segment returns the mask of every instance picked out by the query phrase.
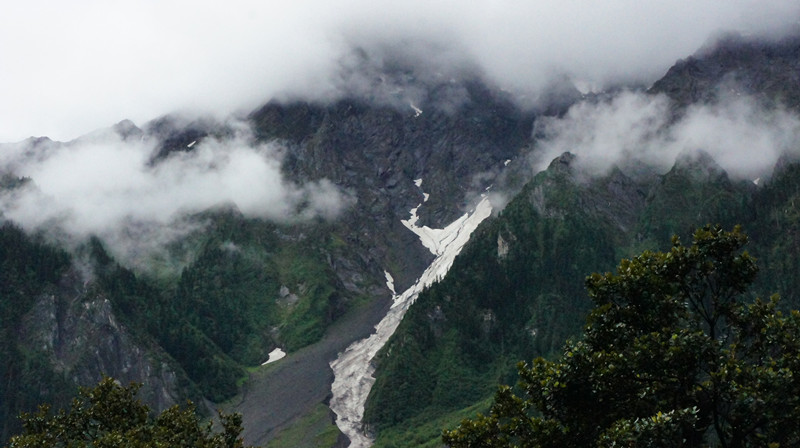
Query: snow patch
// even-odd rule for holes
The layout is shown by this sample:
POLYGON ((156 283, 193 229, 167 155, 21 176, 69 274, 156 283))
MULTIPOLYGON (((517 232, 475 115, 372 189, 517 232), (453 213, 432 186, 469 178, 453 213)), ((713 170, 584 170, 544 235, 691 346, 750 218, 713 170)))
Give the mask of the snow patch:
MULTIPOLYGON (((443 255, 448 248, 459 235, 459 231, 472 216, 468 213, 462 216, 443 229, 433 229, 427 226, 418 227, 416 223, 419 219, 417 211, 422 204, 410 210, 410 218, 407 220, 402 220, 401 223, 418 236, 423 245, 431 251, 434 255, 438 256, 443 255)), ((485 198, 478 205, 479 209, 485 201, 486 206, 491 213, 491 206, 485 198)))
POLYGON ((414 180, 414 183, 418 188, 422 188, 421 187, 423 180, 424 179, 421 178, 414 180))
POLYGON ((393 277, 391 275, 388 271, 384 270, 384 272, 386 280, 386 284, 388 288, 392 293, 393 297, 398 295, 397 294, 395 290, 393 277))
POLYGON ((512 159, 507 159, 506 161, 505 159, 504 166, 508 166, 510 164, 511 160, 512 159))
POLYGON ((416 118, 420 116, 420 115, 424 112, 412 103, 410 103, 410 107, 414 110, 415 113, 414 118, 416 118))
POLYGON ((336 423, 340 429, 351 441, 350 448, 366 448, 372 445, 373 440, 364 433, 362 422, 366 400, 375 381, 372 360, 394 332, 408 309, 414 302, 422 290, 444 277, 454 260, 479 224, 491 214, 492 208, 488 198, 483 198, 471 213, 467 213, 443 229, 431 229, 427 226, 421 227, 416 226, 418 205, 410 211, 411 218, 402 222, 406 227, 419 236, 422 243, 437 256, 415 283, 400 295, 395 297, 394 303, 386 315, 375 327, 376 331, 367 338, 353 343, 330 364, 334 374, 330 407, 337 416, 336 423))
POLYGON ((187 148, 190 148, 194 146, 197 142, 198 141, 193 141, 187 145, 187 148))
POLYGON ((271 352, 269 354, 268 360, 267 360, 261 364, 262 366, 279 360, 285 357, 286 353, 281 349, 280 348, 276 348, 271 352))

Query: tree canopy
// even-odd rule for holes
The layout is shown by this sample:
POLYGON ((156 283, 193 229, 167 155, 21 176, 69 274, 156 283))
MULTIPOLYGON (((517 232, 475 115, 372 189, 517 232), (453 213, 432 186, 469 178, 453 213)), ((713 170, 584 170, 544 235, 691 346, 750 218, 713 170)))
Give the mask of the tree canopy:
POLYGON ((645 252, 631 260, 622 259, 615 273, 592 274, 585 282, 594 306, 581 339, 567 341, 559 358, 552 361, 540 358, 517 366, 520 380, 516 388, 500 386, 489 414, 463 421, 458 428, 443 433, 443 441, 451 447, 636 447, 717 446, 727 448, 753 446, 800 446, 800 327, 800 313, 778 311, 778 298, 748 300, 747 290, 757 273, 755 260, 743 249, 748 237, 737 227, 730 231, 708 226, 695 231, 693 245, 686 247, 676 237, 669 252, 645 252))
POLYGON ((237 448, 244 448, 240 436, 242 419, 239 414, 220 414, 223 432, 213 433, 211 423, 203 424, 191 403, 183 408, 176 405, 167 409, 157 416, 153 416, 150 408, 135 398, 140 385, 133 383, 128 386, 119 385, 113 378, 105 377, 95 388, 80 388, 78 397, 74 399, 69 410, 61 410, 52 414, 49 405, 42 405, 36 413, 22 415, 23 433, 12 438, 8 448, 65 447, 104 447, 127 448, 158 447, 237 448))

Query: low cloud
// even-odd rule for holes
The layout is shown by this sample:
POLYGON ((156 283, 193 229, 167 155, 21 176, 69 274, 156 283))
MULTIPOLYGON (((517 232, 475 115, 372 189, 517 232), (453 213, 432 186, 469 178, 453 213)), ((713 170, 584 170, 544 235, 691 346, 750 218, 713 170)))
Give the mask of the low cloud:
MULTIPOLYGON (((627 81, 651 82, 665 72, 675 61, 694 52, 713 34, 723 29, 755 33, 786 29, 800 18, 800 4, 794 0, 727 0, 663 1, 611 0, 592 2, 573 0, 426 1, 378 2, 365 0, 272 2, 249 0, 232 0, 223 4, 182 0, 121 2, 28 0, 7 6, 0 17, 0 142, 17 141, 32 135, 68 140, 127 118, 140 123, 177 110, 225 115, 250 110, 272 98, 326 99, 352 91, 354 78, 343 82, 356 47, 377 55, 381 48, 401 49, 422 60, 416 66, 435 68, 472 65, 489 81, 516 94, 534 95, 555 76, 566 76, 586 88, 627 81)), ((376 79, 361 79, 355 86, 369 86, 376 79)))
POLYGON ((286 180, 281 173, 282 148, 276 143, 254 145, 245 131, 225 141, 208 138, 193 146, 192 151, 173 153, 155 165, 149 163, 157 143, 151 139, 124 140, 112 130, 64 145, 51 144, 48 150, 31 151, 22 144, 7 153, 1 170, 32 179, 27 185, 4 193, 0 198, 1 215, 31 231, 43 231, 79 242, 94 234, 109 242, 116 256, 136 258, 202 227, 203 223, 186 217, 216 207, 234 207, 246 216, 282 222, 315 218, 333 219, 354 201, 351 196, 327 180, 301 185, 286 180))
POLYGON ((536 132, 539 138, 532 163, 535 171, 546 168, 550 161, 567 150, 579 156, 577 161, 586 172, 601 175, 607 173, 614 166, 629 167, 639 163, 650 165, 665 171, 671 167, 679 155, 702 151, 707 153, 734 178, 746 179, 767 178, 781 154, 800 154, 800 118, 792 112, 779 108, 765 108, 751 97, 732 94, 713 104, 691 106, 681 118, 672 124, 669 99, 665 96, 625 91, 607 100, 596 103, 584 102, 573 106, 563 118, 544 118, 537 123, 536 132))

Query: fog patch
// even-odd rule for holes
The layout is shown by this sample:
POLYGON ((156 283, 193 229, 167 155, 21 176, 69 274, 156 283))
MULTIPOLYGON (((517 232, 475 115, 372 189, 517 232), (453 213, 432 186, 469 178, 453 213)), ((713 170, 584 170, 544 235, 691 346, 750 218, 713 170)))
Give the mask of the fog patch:
POLYGON ((670 101, 666 96, 625 91, 611 98, 596 102, 583 102, 575 105, 561 118, 542 118, 536 124, 534 131, 537 140, 530 160, 535 172, 545 169, 554 158, 567 151, 578 156, 576 162, 583 171, 595 175, 605 175, 614 167, 625 169, 644 164, 665 172, 673 165, 678 155, 700 151, 707 153, 734 178, 751 180, 768 177, 781 154, 800 152, 800 120, 796 114, 781 108, 766 108, 751 96, 727 95, 712 104, 690 106, 677 121, 671 122, 670 101))
MULTIPOLYGON (((694 52, 717 30, 729 30, 759 34, 796 25, 800 10, 797 0, 699 0, 694 2, 614 0, 590 2, 572 0, 437 2, 416 0, 377 2, 364 0, 275 2, 232 0, 225 3, 177 1, 103 2, 84 0, 46 3, 35 1, 15 2, 0 15, 0 53, 3 63, 0 80, 0 141, 16 141, 32 135, 45 135, 64 141, 127 118, 140 123, 174 111, 198 111, 224 117, 232 113, 251 110, 273 98, 299 97, 310 100, 329 98, 332 92, 373 92, 374 77, 350 78, 339 70, 356 47, 375 54, 377 47, 399 48, 422 59, 420 77, 426 77, 425 66, 447 75, 440 67, 469 61, 492 83, 519 94, 535 96, 555 77, 565 76, 585 89, 600 89, 611 84, 655 81, 678 59, 694 52)), ((418 96, 402 79, 388 79, 385 86, 405 88, 409 99, 418 96)))
POLYGON ((343 96, 364 99, 373 104, 387 105, 416 116, 424 112, 418 107, 433 107, 446 112, 455 112, 462 105, 469 101, 469 94, 463 82, 479 78, 480 71, 476 65, 467 60, 462 49, 457 49, 454 43, 440 43, 433 39, 423 40, 418 37, 401 38, 396 41, 378 39, 372 43, 361 35, 349 37, 347 45, 354 49, 339 58, 338 69, 332 76, 331 90, 327 94, 331 101, 343 96))
POLYGON ((334 219, 355 201, 352 195, 326 180, 300 185, 285 179, 281 172, 283 149, 277 143, 253 144, 249 135, 240 126, 234 139, 220 140, 210 137, 194 144, 191 151, 173 153, 155 165, 149 162, 158 142, 148 138, 124 140, 114 132, 107 132, 52 148, 42 154, 21 146, 5 156, 0 171, 30 178, 30 182, 0 194, 0 208, 3 218, 16 222, 28 231, 45 233, 70 244, 78 244, 93 234, 102 238, 117 257, 139 259, 149 253, 161 251, 169 244, 203 228, 207 223, 194 215, 218 207, 233 208, 247 217, 282 222, 317 218, 334 219))

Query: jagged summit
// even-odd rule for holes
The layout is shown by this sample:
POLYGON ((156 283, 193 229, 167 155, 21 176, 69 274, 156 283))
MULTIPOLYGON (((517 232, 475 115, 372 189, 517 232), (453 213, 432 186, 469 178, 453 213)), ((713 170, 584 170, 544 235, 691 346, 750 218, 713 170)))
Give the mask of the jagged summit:
POLYGON ((800 31, 797 31, 779 39, 755 39, 737 34, 725 34, 708 44, 692 56, 679 61, 659 80, 649 89, 649 93, 664 93, 682 107, 693 103, 715 101, 725 95, 752 95, 768 103, 777 103, 796 110, 800 108, 800 31))
POLYGON ((672 169, 669 174, 686 176, 697 182, 728 182, 728 176, 725 170, 716 162, 712 156, 705 151, 701 150, 695 150, 679 155, 672 169))
POLYGON ((576 158, 576 155, 570 152, 565 152, 556 158, 552 160, 548 167, 548 170, 565 171, 571 170, 572 165, 576 158))
POLYGON ((112 129, 124 140, 140 138, 144 135, 144 131, 136 126, 131 120, 125 119, 112 126, 112 129))

